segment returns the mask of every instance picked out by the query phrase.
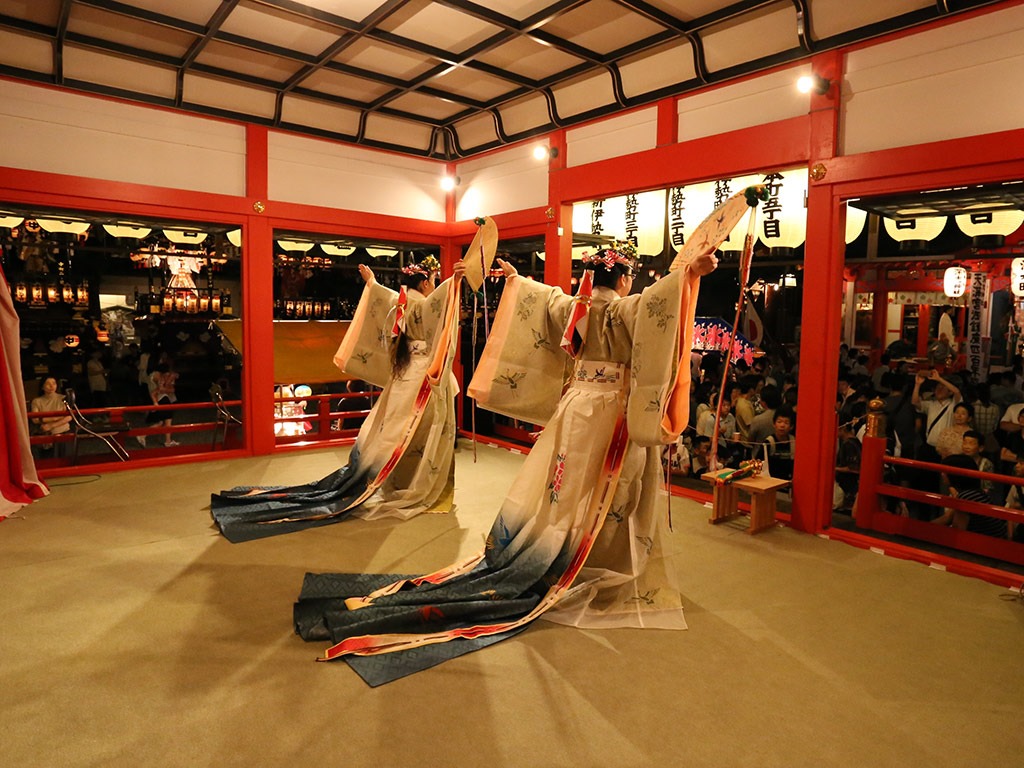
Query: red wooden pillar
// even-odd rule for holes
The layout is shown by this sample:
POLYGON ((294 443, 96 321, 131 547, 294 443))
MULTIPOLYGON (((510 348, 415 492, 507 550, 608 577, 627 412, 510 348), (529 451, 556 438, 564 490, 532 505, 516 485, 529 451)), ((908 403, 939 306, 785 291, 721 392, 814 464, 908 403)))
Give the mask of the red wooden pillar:
POLYGON ((563 193, 561 181, 562 173, 566 167, 566 150, 565 131, 557 131, 550 136, 550 146, 553 151, 553 155, 550 160, 548 207, 547 215, 548 221, 545 231, 545 259, 544 280, 546 284, 560 287, 563 291, 570 292, 572 269, 572 204, 563 202, 563 193))
POLYGON ((265 127, 250 125, 246 127, 246 196, 251 209, 243 234, 242 290, 244 423, 247 447, 255 454, 271 453, 275 444, 273 417, 274 353, 273 344, 266 341, 273 339, 273 228, 267 217, 272 211, 267 210, 268 186, 268 132, 265 127))
POLYGON ((842 55, 837 52, 828 52, 812 58, 813 71, 834 83, 826 94, 811 96, 809 148, 812 177, 809 185, 800 356, 798 422, 801 437, 797 441, 794 471, 792 526, 803 531, 816 532, 827 526, 831 515, 837 435, 835 410, 845 255, 845 206, 834 194, 828 179, 829 165, 837 149, 839 105, 839 82, 842 72, 842 55))

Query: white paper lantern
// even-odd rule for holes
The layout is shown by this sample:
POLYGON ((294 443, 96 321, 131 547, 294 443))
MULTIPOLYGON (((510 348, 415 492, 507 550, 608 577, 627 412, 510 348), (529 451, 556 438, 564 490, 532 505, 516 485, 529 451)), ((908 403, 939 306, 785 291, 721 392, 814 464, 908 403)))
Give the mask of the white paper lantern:
MULTIPOLYGON (((758 236, 762 243, 771 248, 796 248, 806 240, 806 202, 808 187, 808 172, 806 167, 792 170, 767 174, 758 182, 767 185, 770 199, 762 204, 758 216, 758 236)), ((737 185, 736 190, 743 188, 737 185)))
POLYGON ((78 235, 85 233, 91 226, 89 222, 60 220, 54 219, 38 219, 37 217, 36 221, 40 228, 50 233, 68 233, 78 235))
POLYGON ((1016 210, 1003 210, 999 211, 967 213, 955 216, 956 224, 964 234, 973 237, 988 235, 998 235, 1007 236, 1016 231, 1024 222, 1024 211, 1016 210))
POLYGON ((115 237, 124 238, 128 237, 141 239, 147 237, 153 229, 120 224, 114 225, 110 225, 104 224, 103 227, 107 233, 115 237))
POLYGON ((354 252, 355 248, 354 246, 341 246, 333 244, 321 243, 320 248, 325 254, 335 256, 349 256, 354 252))
POLYGON ((967 282, 967 270, 962 267, 950 267, 945 270, 943 285, 945 295, 952 298, 957 298, 961 296, 965 293, 967 282))
POLYGON ((312 249, 314 243, 310 242, 286 240, 278 240, 277 243, 282 249, 291 252, 300 252, 304 253, 312 249))
POLYGON ((192 245, 201 243, 205 241, 208 235, 204 232, 189 230, 164 229, 163 233, 170 242, 178 244, 190 244, 192 245))
POLYGON ((226 239, 235 247, 240 247, 242 242, 242 231, 240 228, 226 232, 226 239))
POLYGON ((0 227, 7 228, 14 228, 20 225, 24 221, 23 217, 10 216, 6 215, 0 215, 0 227))
POLYGON ((884 226, 888 235, 898 242, 904 242, 916 240, 930 241, 939 235, 944 228, 948 217, 944 216, 923 216, 915 218, 895 219, 884 217, 884 226))
POLYGON ((573 204, 573 231, 578 233, 597 234, 623 241, 630 239, 635 240, 638 254, 660 254, 664 246, 666 190, 654 190, 645 192, 588 202, 573 204))
POLYGON ((1019 257, 1012 260, 1011 265, 1011 274, 1010 285, 1013 295, 1017 297, 1024 297, 1024 258, 1019 257))
POLYGON ((850 244, 860 236, 866 222, 867 214, 865 210, 852 206, 847 202, 846 209, 845 243, 850 244))
POLYGON ((393 257, 398 253, 397 249, 374 247, 367 247, 366 250, 372 258, 389 257, 393 257))

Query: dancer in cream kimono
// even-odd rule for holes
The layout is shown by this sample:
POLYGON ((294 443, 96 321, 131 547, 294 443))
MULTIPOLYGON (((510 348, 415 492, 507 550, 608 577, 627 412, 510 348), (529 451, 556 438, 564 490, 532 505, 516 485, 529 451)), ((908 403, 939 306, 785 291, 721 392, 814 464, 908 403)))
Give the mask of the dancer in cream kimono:
POLYGON ((345 372, 384 388, 361 427, 347 465, 316 482, 296 486, 265 488, 240 487, 211 496, 211 512, 222 533, 232 541, 242 541, 339 521, 351 515, 369 519, 388 516, 404 519, 425 511, 446 512, 451 508, 455 433, 454 400, 458 384, 450 371, 456 346, 460 285, 466 265, 458 263, 451 278, 434 288, 438 263, 412 264, 401 271, 402 290, 398 293, 379 284, 370 268, 360 264, 359 271, 366 284, 359 305, 334 361, 345 372))
POLYGON ((508 637, 540 617, 577 626, 685 628, 681 599, 666 571, 661 546, 661 524, 666 517, 661 478, 660 446, 675 439, 688 421, 690 345, 699 280, 718 265, 711 246, 698 238, 696 248, 673 273, 638 295, 628 296, 637 264, 631 247, 611 246, 585 259, 585 278, 575 299, 556 288, 519 277, 511 265, 500 261, 507 282, 488 342, 469 391, 485 407, 544 427, 494 521, 483 553, 419 579, 338 574, 307 574, 294 614, 297 631, 307 640, 332 640, 323 660, 343 658, 371 685, 378 685, 508 637))

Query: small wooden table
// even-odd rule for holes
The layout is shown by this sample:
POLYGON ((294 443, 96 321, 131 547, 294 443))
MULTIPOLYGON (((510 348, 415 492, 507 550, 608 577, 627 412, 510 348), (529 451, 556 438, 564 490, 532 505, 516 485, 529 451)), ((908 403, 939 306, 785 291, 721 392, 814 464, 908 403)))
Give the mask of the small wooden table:
POLYGON ((702 475, 702 479, 710 482, 713 486, 713 507, 709 523, 716 524, 737 517, 740 513, 738 507, 738 493, 741 489, 751 495, 751 506, 750 521, 746 533, 753 534, 771 527, 775 523, 776 503, 776 491, 791 484, 789 480, 760 476, 747 477, 736 481, 720 485, 715 482, 715 473, 709 472, 702 475))

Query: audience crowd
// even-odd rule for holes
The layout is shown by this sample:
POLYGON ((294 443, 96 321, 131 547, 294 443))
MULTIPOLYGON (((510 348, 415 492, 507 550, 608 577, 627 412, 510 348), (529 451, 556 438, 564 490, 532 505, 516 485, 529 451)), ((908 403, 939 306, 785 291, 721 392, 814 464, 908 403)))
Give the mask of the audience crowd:
MULTIPOLYGON (((986 381, 976 381, 967 370, 958 370, 952 358, 919 360, 909 355, 907 343, 901 339, 884 352, 875 367, 863 351, 841 345, 836 403, 837 432, 834 513, 853 515, 858 491, 862 447, 870 401, 877 399, 883 403, 888 454, 944 466, 1024 478, 1024 366, 1019 356, 1012 367, 992 369, 986 381)), ((741 361, 731 367, 720 409, 721 355, 711 351, 695 362, 690 425, 677 442, 665 450, 666 467, 674 481, 697 480, 712 467, 736 467, 746 459, 759 459, 770 476, 792 480, 798 418, 797 413, 796 361, 783 355, 764 355, 748 366, 741 361), (710 456, 717 428, 717 462, 710 456)), ((992 478, 968 477, 955 472, 886 467, 885 481, 927 491, 1024 510, 1024 490, 992 478)), ((892 500, 890 511, 929 522, 1024 542, 1024 526, 987 516, 892 500)))

